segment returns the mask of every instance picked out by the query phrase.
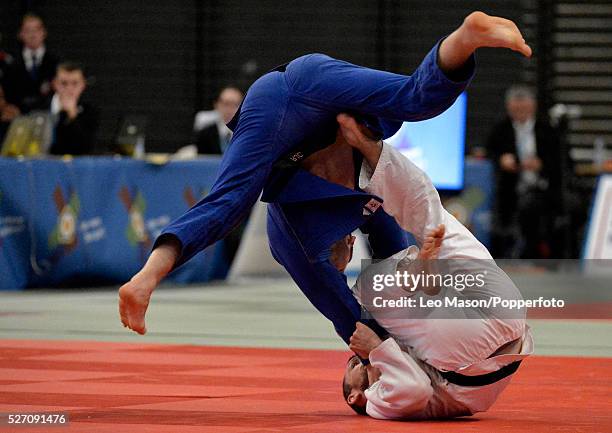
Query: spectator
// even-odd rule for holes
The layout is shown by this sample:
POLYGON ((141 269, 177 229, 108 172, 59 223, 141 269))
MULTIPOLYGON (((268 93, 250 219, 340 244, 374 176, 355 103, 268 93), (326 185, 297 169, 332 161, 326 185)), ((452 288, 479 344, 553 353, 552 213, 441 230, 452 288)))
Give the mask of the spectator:
MULTIPOLYGON (((9 66, 13 63, 13 59, 12 56, 5 51, 1 49, 0 50, 0 83, 2 83, 8 70, 9 66)), ((0 34, 0 45, 2 41, 2 34, 0 34)))
POLYGON ((214 110, 210 111, 202 111, 197 113, 194 124, 195 139, 195 143, 200 154, 221 154, 225 152, 231 140, 232 133, 226 125, 231 120, 241 104, 243 97, 242 91, 235 87, 231 86, 227 86, 222 89, 214 103, 214 110))
POLYGON ((48 103, 48 107, 54 127, 54 134, 49 153, 59 155, 65 154, 80 155, 92 153, 94 148, 97 125, 97 112, 92 106, 81 101, 82 94, 86 87, 86 81, 83 68, 79 64, 71 62, 63 62, 57 68, 57 73, 51 84, 55 92, 48 103))
POLYGON ((555 130, 543 119, 536 119, 537 104, 534 92, 527 86, 513 86, 506 91, 506 118, 494 127, 487 141, 487 150, 497 167, 497 181, 496 230, 493 234, 493 254, 499 257, 542 258, 551 257, 550 247, 549 230, 554 216, 559 195, 560 167, 560 143, 555 130))
POLYGON ((7 99, 13 104, 17 105, 24 114, 34 109, 41 109, 51 92, 51 81, 54 77, 58 62, 56 57, 47 50, 45 43, 47 32, 43 20, 37 15, 30 13, 23 17, 19 34, 19 38, 23 45, 22 53, 16 55, 13 63, 7 72, 6 82, 7 99))
MULTIPOLYGON (((232 132, 226 125, 233 117, 240 106, 244 96, 241 90, 233 86, 227 86, 222 88, 213 105, 215 110, 207 111, 201 111, 196 114, 194 125, 195 142, 199 154, 223 154, 226 150, 230 142, 232 136, 232 132)), ((248 219, 244 221, 226 236, 225 241, 225 256, 227 263, 231 265, 239 247, 242 235, 248 221, 248 219)))
POLYGON ((15 106, 7 102, 5 98, 5 93, 2 85, 0 85, 0 147, 2 143, 10 125, 13 119, 19 115, 19 109, 15 106))

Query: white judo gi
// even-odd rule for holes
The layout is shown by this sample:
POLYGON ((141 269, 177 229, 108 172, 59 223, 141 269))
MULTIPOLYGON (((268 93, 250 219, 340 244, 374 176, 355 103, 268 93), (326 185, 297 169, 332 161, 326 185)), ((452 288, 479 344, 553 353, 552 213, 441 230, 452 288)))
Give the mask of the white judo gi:
MULTIPOLYGON (((456 308, 406 309, 401 315, 389 314, 389 310, 373 308, 364 297, 365 290, 371 293, 373 274, 393 274, 397 271, 411 271, 419 250, 413 246, 383 261, 371 265, 362 272, 352 290, 356 298, 391 336, 370 353, 370 363, 381 370, 381 377, 364 392, 367 398, 366 412, 372 417, 382 419, 412 418, 417 419, 469 415, 488 409, 511 380, 511 375, 485 386, 461 386, 448 382, 439 372, 452 371, 467 376, 478 376, 498 371, 502 367, 526 357, 533 352, 533 340, 525 320, 524 312, 508 314, 500 309, 456 308), (507 344, 511 346, 510 353, 497 354, 498 349, 507 344)), ((400 226, 413 234, 420 246, 428 232, 442 224, 447 227, 437 259, 450 263, 449 267, 484 269, 487 275, 484 287, 467 288, 461 292, 454 292, 457 296, 484 299, 493 296, 508 299, 520 299, 519 291, 503 271, 497 267, 487 249, 458 221, 443 208, 438 194, 427 175, 393 147, 384 144, 377 167, 373 171, 364 160, 360 174, 360 187, 367 192, 383 198, 385 211, 394 217, 400 226)), ((427 297, 423 291, 407 292, 405 286, 384 288, 386 298, 427 297)))

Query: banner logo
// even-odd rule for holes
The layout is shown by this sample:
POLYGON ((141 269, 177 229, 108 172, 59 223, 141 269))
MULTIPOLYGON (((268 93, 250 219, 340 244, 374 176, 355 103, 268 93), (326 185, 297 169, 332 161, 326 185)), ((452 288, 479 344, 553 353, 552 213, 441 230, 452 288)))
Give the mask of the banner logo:
POLYGON ((55 249, 60 247, 64 247, 64 251, 69 252, 76 248, 78 242, 77 233, 77 226, 80 209, 80 201, 78 195, 73 191, 69 192, 66 198, 59 184, 55 189, 53 195, 53 199, 55 203, 58 214, 56 225, 49 235, 48 244, 50 249, 55 249))
POLYGON ((200 188, 199 199, 191 187, 187 186, 184 190, 183 194, 183 198, 190 208, 196 205, 198 201, 204 198, 208 194, 208 190, 204 188, 200 188))
POLYGON ((144 216, 146 209, 146 202, 141 192, 138 190, 132 195, 127 187, 122 187, 119 193, 119 196, 127 211, 129 222, 126 231, 126 235, 129 243, 134 246, 139 246, 143 248, 149 248, 151 244, 151 239, 146 228, 144 216))

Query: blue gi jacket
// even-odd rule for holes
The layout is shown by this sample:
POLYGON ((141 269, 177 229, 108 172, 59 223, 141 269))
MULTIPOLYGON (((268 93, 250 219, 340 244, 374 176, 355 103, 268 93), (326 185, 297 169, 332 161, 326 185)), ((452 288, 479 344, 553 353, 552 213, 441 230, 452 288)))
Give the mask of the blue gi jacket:
POLYGON ((375 257, 387 257, 408 247, 406 232, 380 207, 382 200, 378 197, 331 183, 300 169, 290 178, 279 194, 271 196, 264 191, 262 200, 269 201, 267 229, 272 255, 289 273, 312 304, 333 323, 336 331, 347 344, 358 320, 364 322, 382 336, 385 332, 373 319, 369 319, 351 293, 344 274, 340 273, 329 261, 331 244, 359 228, 368 234, 375 257))

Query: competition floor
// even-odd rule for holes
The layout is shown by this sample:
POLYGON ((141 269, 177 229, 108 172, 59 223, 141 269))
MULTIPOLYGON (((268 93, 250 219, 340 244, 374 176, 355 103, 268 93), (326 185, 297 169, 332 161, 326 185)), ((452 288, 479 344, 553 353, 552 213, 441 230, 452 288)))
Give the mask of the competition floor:
POLYGON ((116 291, 109 290, 0 293, 0 412, 67 412, 71 421, 68 427, 13 428, 0 424, 0 432, 251 432, 485 432, 612 432, 612 321, 599 318, 579 320, 531 319, 538 354, 525 362, 506 391, 490 412, 466 419, 416 423, 378 421, 355 415, 342 402, 340 380, 348 354, 326 321, 318 315, 289 281, 183 288, 163 287, 155 293, 148 317, 149 333, 144 337, 130 334, 120 325, 116 311, 116 291))

